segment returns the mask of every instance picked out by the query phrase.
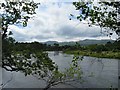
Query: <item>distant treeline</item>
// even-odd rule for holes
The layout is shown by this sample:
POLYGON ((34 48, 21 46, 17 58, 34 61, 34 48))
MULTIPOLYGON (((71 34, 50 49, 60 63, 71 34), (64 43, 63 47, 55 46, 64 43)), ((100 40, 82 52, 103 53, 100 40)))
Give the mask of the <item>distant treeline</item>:
POLYGON ((87 50, 96 52, 107 51, 120 51, 120 41, 115 41, 114 43, 108 42, 105 44, 95 44, 87 46, 82 46, 78 43, 77 43, 74 45, 73 46, 69 45, 60 46, 59 44, 54 43, 54 45, 49 45, 41 43, 35 41, 35 42, 28 43, 26 42, 16 42, 14 45, 14 50, 19 51, 27 50, 34 51, 58 51, 73 50, 87 50))
POLYGON ((115 41, 114 43, 108 42, 105 44, 95 44, 83 47, 84 50, 87 50, 95 52, 110 51, 116 52, 120 51, 120 41, 115 41))
POLYGON ((41 43, 35 41, 35 42, 28 43, 26 42, 16 42, 15 45, 14 49, 17 51, 21 51, 25 49, 25 50, 29 49, 27 50, 36 51, 63 51, 68 49, 71 50, 76 50, 81 48, 81 46, 79 46, 79 47, 75 45, 73 46, 68 45, 60 46, 58 46, 60 45, 55 43, 54 45, 49 45, 41 43))
POLYGON ((64 53, 77 55, 88 56, 100 58, 109 58, 120 59, 120 41, 115 41, 114 43, 108 42, 105 44, 98 44, 100 45, 97 44, 86 46, 81 47, 81 50, 68 50, 64 51, 64 53))

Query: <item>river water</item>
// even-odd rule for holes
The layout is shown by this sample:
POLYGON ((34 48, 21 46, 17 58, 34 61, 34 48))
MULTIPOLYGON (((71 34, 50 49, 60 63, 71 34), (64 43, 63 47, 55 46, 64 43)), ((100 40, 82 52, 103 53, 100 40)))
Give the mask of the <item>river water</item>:
MULTIPOLYGON (((82 88, 110 88, 111 86, 115 88, 118 88, 118 60, 116 59, 110 59, 100 58, 88 57, 84 56, 83 60, 80 62, 80 66, 83 72, 83 76, 82 78, 83 82, 82 83, 76 82, 71 82, 72 86, 70 85, 64 84, 60 84, 54 87, 61 88, 71 88, 75 87, 82 88)), ((23 73, 17 72, 6 72, 4 69, 2 72, 3 80, 2 80, 4 84, 4 88, 44 88, 45 86, 45 82, 41 80, 38 80, 36 77, 30 76, 25 77, 23 73)), ((72 61, 73 55, 70 55, 64 54, 61 52, 56 54, 55 52, 49 52, 49 57, 55 62, 56 62, 61 70, 65 70, 63 69, 69 67, 70 62, 72 61)))

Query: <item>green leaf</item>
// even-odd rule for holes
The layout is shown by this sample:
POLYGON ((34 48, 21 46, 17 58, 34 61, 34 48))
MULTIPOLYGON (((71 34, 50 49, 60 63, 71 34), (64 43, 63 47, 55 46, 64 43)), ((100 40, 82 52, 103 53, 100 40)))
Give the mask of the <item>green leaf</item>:
POLYGON ((24 28, 25 27, 27 26, 27 22, 25 20, 23 23, 24 28))

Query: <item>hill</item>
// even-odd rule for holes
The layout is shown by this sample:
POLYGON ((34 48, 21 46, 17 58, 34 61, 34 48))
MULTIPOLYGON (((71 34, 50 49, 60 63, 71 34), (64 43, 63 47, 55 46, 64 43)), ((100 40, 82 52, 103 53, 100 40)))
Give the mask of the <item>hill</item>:
MULTIPOLYGON (((107 44, 105 43, 109 42, 113 43, 115 41, 113 40, 96 40, 88 39, 84 39, 86 40, 81 40, 76 42, 78 43, 82 46, 85 46, 95 44, 107 44)), ((72 46, 76 44, 77 43, 72 41, 70 42, 62 42, 52 41, 48 41, 43 43, 49 45, 54 45, 55 43, 60 45, 61 46, 68 45, 72 46)))

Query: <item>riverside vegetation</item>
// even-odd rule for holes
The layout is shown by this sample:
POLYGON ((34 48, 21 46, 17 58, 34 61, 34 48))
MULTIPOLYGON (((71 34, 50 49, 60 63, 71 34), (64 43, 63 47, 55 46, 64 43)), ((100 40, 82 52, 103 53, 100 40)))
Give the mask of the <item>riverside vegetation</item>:
POLYGON ((82 46, 78 43, 76 41, 76 44, 71 46, 72 45, 64 45, 62 46, 57 43, 52 44, 54 45, 49 45, 37 42, 27 43, 26 43, 20 42, 22 43, 17 42, 15 43, 14 48, 14 49, 16 53, 20 53, 21 51, 25 53, 28 52, 30 53, 34 51, 37 52, 41 51, 39 50, 44 51, 63 51, 64 53, 77 55, 88 56, 102 58, 109 58, 120 59, 120 41, 116 41, 112 43, 110 42, 105 43, 107 44, 95 44, 86 46, 82 46), (23 49, 24 47, 24 51, 23 49))
POLYGON ((113 43, 108 42, 108 43, 104 45, 100 45, 94 44, 96 45, 91 45, 87 46, 79 47, 81 49, 77 50, 69 50, 69 49, 64 51, 64 53, 71 54, 81 55, 85 56, 89 56, 101 58, 109 58, 120 59, 120 49, 119 45, 120 47, 120 42, 118 41, 116 41, 113 43))
MULTIPOLYGON (((49 58, 47 53, 43 51, 50 50, 54 50, 58 51, 60 50, 65 51, 80 50, 78 51, 84 50, 82 51, 86 50, 89 51, 89 48, 85 47, 81 47, 80 45, 71 46, 67 45, 63 46, 59 46, 59 44, 54 44, 54 46, 45 46, 37 42, 33 43, 20 43, 13 41, 15 40, 9 37, 13 33, 10 31, 8 31, 10 25, 21 25, 26 28, 28 22, 31 17, 32 19, 32 15, 36 14, 35 10, 37 9, 39 4, 41 3, 36 3, 33 1, 27 2, 27 0, 23 1, 19 0, 5 0, 5 2, 1 3, 0 4, 0 10, 3 12, 0 12, 1 16, 0 21, 1 19, 0 24, 2 32, 2 59, 2 68, 3 68, 8 71, 16 71, 16 72, 20 71, 24 73, 26 75, 37 75, 39 79, 42 79, 46 81, 46 85, 45 90, 49 89, 50 87, 58 84, 63 82, 67 79, 68 80, 72 78, 74 78, 74 74, 77 74, 79 78, 81 75, 79 67, 77 67, 77 57, 74 57, 72 66, 67 70, 67 74, 65 71, 64 73, 60 72, 56 64, 49 58), (37 60, 33 62, 29 60, 31 54, 34 55, 34 56, 37 60), (45 48, 40 48, 43 47, 45 48)), ((120 21, 118 21, 117 15, 120 14, 120 8, 119 10, 120 3, 118 2, 102 2, 98 3, 98 7, 91 3, 93 2, 84 2, 80 1, 82 2, 73 2, 74 7, 75 5, 76 10, 81 10, 81 14, 76 16, 79 21, 85 20, 88 18, 93 23, 89 23, 88 22, 89 26, 94 25, 100 26, 102 28, 108 28, 108 30, 113 31, 118 35, 118 41, 120 41, 120 29, 119 24, 120 26, 120 21), (92 9, 90 6, 91 4, 93 7, 92 9), (114 9, 109 9, 111 7, 114 9)), ((119 53, 120 49, 119 46, 120 46, 119 42, 114 42, 116 43, 110 44, 109 43, 108 47, 103 44, 101 49, 101 45, 94 46, 93 49, 97 48, 97 50, 94 50, 90 49, 90 51, 99 52, 107 51, 110 52, 114 52, 119 53), (104 45, 106 47, 104 48, 108 48, 107 50, 103 49, 104 45)), ((113 33, 109 33, 110 36, 113 33)), ((72 18, 74 15, 71 14, 72 18)), ((70 20, 72 19, 71 17, 70 20)))

